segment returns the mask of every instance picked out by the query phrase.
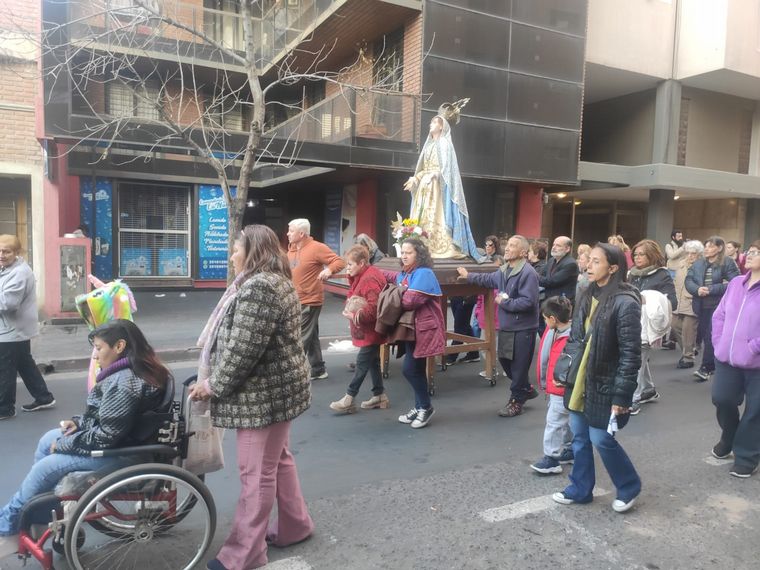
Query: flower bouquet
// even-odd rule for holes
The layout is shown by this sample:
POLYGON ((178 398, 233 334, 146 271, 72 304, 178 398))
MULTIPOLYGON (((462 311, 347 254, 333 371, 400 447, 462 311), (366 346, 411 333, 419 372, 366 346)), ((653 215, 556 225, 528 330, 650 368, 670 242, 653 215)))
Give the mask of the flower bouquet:
POLYGON ((397 211, 397 219, 391 223, 392 235, 396 240, 395 244, 400 246, 404 239, 411 237, 417 237, 424 241, 429 237, 427 232, 419 224, 418 218, 402 218, 400 214, 397 211))

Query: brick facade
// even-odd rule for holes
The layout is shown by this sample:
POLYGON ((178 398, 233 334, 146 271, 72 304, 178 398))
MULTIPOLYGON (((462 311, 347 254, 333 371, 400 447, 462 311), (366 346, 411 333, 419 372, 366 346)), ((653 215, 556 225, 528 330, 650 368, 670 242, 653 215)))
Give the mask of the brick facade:
POLYGON ((35 64, 22 62, 0 62, 0 85, 13 85, 14 89, 3 89, 0 93, 0 124, 3 128, 0 132, 0 162, 19 163, 40 163, 42 156, 41 148, 35 137, 35 112, 34 105, 38 82, 37 69, 35 64))

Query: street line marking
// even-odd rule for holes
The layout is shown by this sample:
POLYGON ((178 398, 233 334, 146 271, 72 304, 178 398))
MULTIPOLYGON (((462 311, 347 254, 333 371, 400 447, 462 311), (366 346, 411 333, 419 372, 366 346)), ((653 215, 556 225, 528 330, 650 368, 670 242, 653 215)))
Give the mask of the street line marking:
MULTIPOLYGON (((506 505, 485 510, 477 514, 485 521, 493 523, 508 520, 520 518, 526 515, 541 512, 559 506, 558 503, 554 502, 551 495, 544 495, 506 505)), ((609 491, 597 487, 592 494, 596 497, 609 494, 609 491)))
POLYGON ((721 459, 716 458, 712 456, 708 456, 702 459, 704 462, 710 465, 717 466, 722 466, 727 465, 733 463, 733 458, 721 459))
POLYGON ((296 556, 271 562, 267 564, 267 568, 273 570, 312 570, 312 568, 301 556, 296 556))

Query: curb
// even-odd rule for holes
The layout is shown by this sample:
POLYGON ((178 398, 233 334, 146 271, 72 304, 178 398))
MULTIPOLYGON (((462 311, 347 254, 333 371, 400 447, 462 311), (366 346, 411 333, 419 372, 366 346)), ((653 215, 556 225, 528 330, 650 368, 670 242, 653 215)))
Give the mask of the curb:
MULTIPOLYGON (((41 373, 46 374, 65 372, 83 371, 88 369, 90 364, 90 355, 81 357, 65 359, 53 359, 46 361, 37 360, 37 365, 41 373)), ((197 360, 200 353, 200 348, 195 347, 180 349, 171 349, 157 350, 156 353, 163 362, 179 362, 197 360)), ((320 343, 323 349, 327 348, 330 342, 345 340, 350 340, 350 336, 327 336, 325 337, 320 337, 320 343)))

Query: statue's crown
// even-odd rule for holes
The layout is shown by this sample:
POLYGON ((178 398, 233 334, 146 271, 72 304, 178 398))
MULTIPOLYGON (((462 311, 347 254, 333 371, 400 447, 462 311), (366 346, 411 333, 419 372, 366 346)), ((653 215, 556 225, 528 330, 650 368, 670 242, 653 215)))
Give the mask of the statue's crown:
POLYGON ((438 114, 444 118, 448 123, 453 125, 458 124, 460 117, 460 112, 462 108, 464 108, 470 99, 468 98, 464 98, 452 103, 443 103, 438 110, 438 114))

